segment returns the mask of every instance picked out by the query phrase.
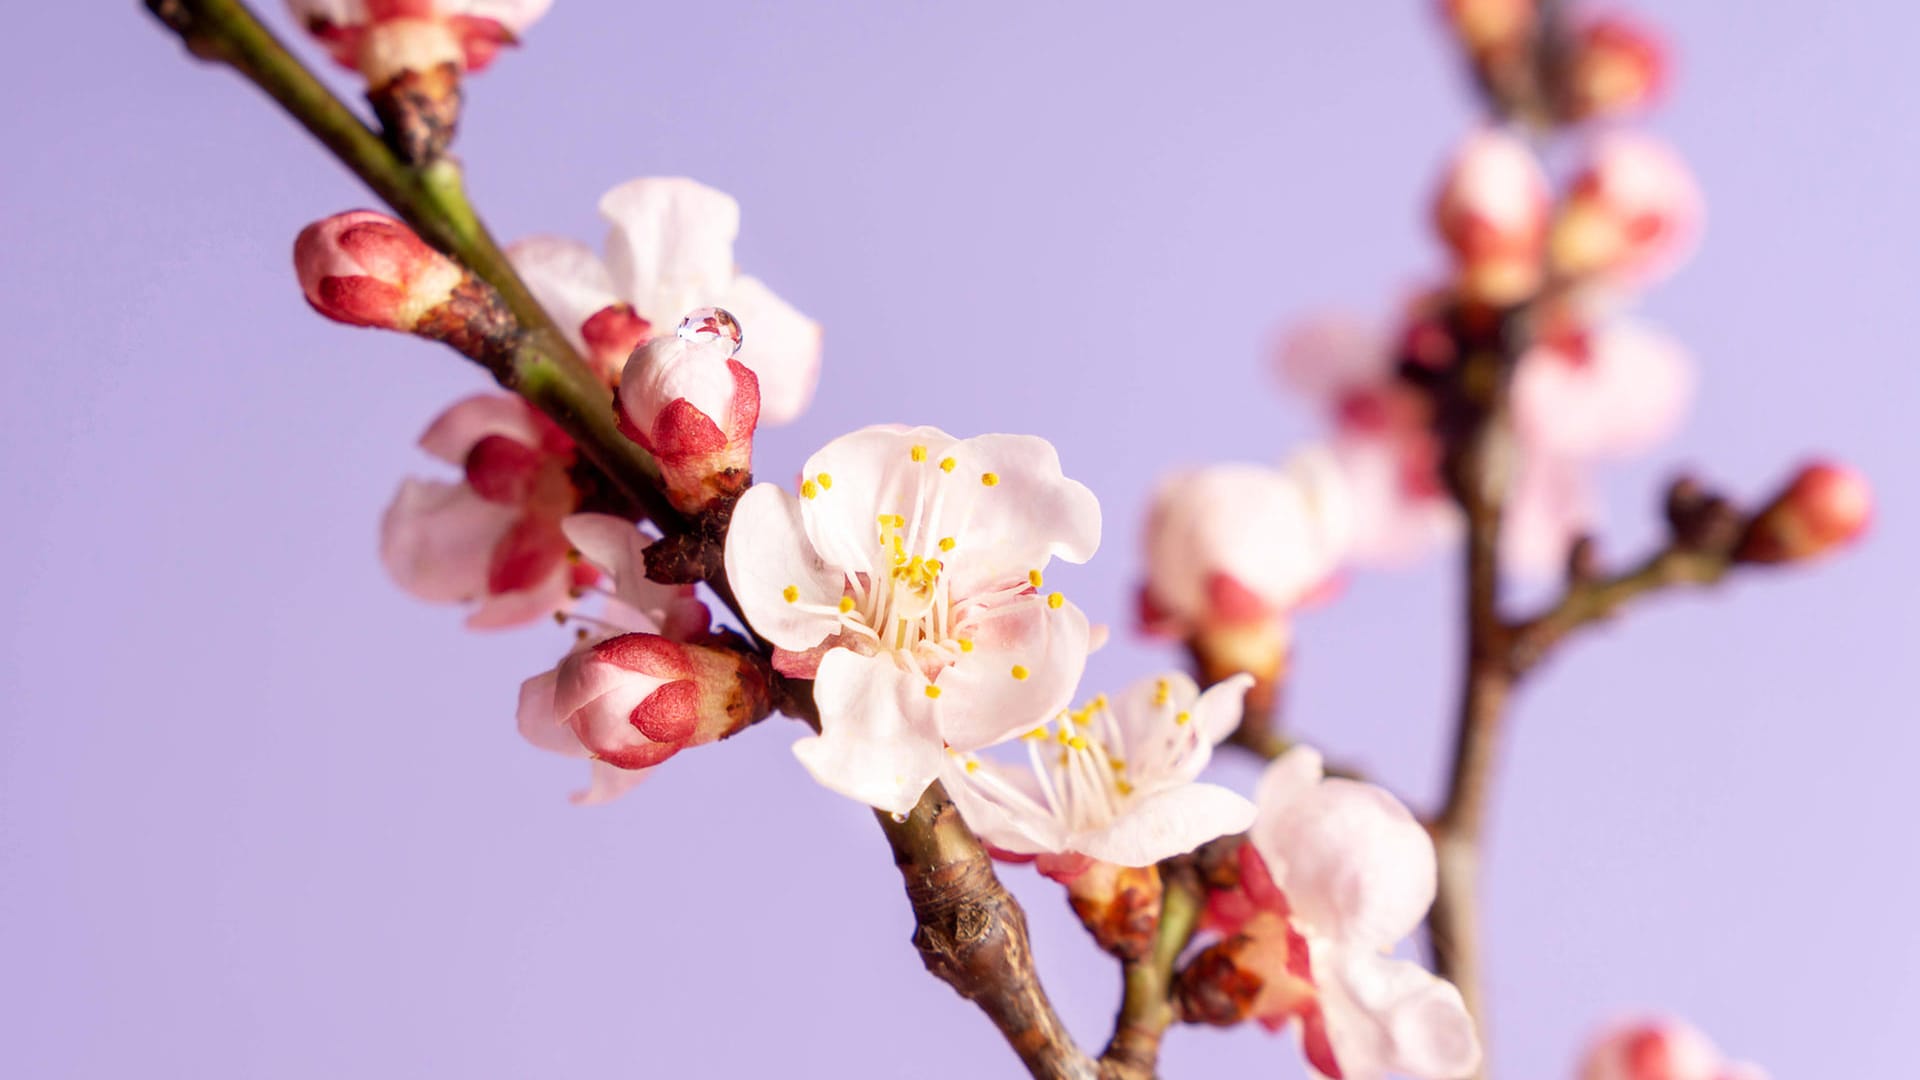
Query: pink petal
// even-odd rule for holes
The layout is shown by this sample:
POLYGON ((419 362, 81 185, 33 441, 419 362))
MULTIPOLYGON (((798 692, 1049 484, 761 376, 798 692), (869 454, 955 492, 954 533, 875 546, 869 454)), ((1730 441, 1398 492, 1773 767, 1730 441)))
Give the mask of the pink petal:
POLYGON ((941 695, 932 703, 940 736, 957 751, 982 748, 1021 734, 1068 705, 1085 669, 1090 624, 1077 606, 1065 602, 1055 609, 1039 594, 1027 594, 961 617, 955 634, 973 641, 973 647, 934 679, 941 695))
POLYGON ((1106 829, 1069 838, 1070 849, 1097 860, 1127 867, 1148 866, 1175 855, 1184 854, 1213 839, 1246 830, 1255 820, 1255 805, 1237 793, 1213 784, 1187 783, 1135 801, 1106 829))
POLYGON ((1303 796, 1292 788, 1295 763, 1262 783, 1262 816, 1248 834, 1304 929, 1330 937, 1372 947, 1390 946, 1413 932, 1432 904, 1436 885, 1436 864, 1432 842, 1423 826, 1390 794, 1375 786, 1342 779, 1325 779, 1303 796), (1291 794, 1293 802, 1281 804, 1277 813, 1268 809, 1273 800, 1291 794))
POLYGON ((1481 1061, 1481 1049, 1474 1025, 1457 988, 1418 966, 1365 948, 1344 948, 1310 937, 1313 967, 1320 990, 1320 1005, 1332 1051, 1345 1080, 1382 1080, 1390 1074, 1425 1080, 1457 1080, 1473 1072, 1481 1061))
POLYGON ((733 242, 739 227, 739 206, 730 196, 686 178, 639 178, 612 189, 600 200, 600 212, 612 227, 607 243, 607 264, 618 291, 635 305, 641 315, 659 327, 670 328, 695 307, 713 305, 734 278, 733 242))
POLYGON ((581 332, 583 325, 599 311, 619 301, 610 272, 593 249, 572 239, 549 236, 534 236, 516 242, 507 249, 507 257, 535 297, 578 350, 587 347, 581 332))
POLYGON ((795 755, 819 784, 886 812, 908 813, 940 771, 944 755, 923 675, 901 669, 887 657, 867 657, 840 648, 829 653, 821 662, 814 690, 822 721, 822 734, 802 739, 794 747, 795 755))
POLYGON ((403 482, 383 517, 381 528, 381 560, 399 587, 422 600, 445 603, 480 599, 487 591, 488 568, 496 545, 521 516, 517 509, 484 501, 466 485, 409 479, 403 482))
POLYGON ((546 431, 523 400, 513 394, 481 393, 462 399, 441 413, 421 436, 419 444, 426 452, 450 464, 464 467, 468 455, 476 444, 489 435, 503 436, 530 447, 542 447, 546 431))
POLYGON ((822 329, 756 279, 745 275, 737 276, 718 303, 738 319, 745 334, 737 358, 757 374, 761 397, 760 423, 770 426, 784 425, 798 418, 810 403, 819 378, 822 344, 822 329))
POLYGON ((1668 336, 1633 322, 1613 322, 1591 334, 1585 356, 1574 356, 1548 346, 1536 347, 1523 357, 1515 375, 1513 393, 1516 427, 1522 440, 1549 453, 1583 459, 1632 453, 1647 449, 1671 433, 1684 415, 1694 389, 1695 373, 1683 349, 1668 336))
POLYGON ((1285 335, 1275 357, 1276 370, 1287 385, 1300 394, 1330 404, 1354 388, 1383 382, 1393 374, 1393 352, 1389 341, 1375 320, 1339 313, 1312 316, 1291 328, 1285 335))
POLYGON ((800 501, 771 484, 757 484, 741 497, 735 508, 726 542, 725 563, 728 578, 753 629, 778 647, 794 652, 806 652, 839 630, 836 607, 846 587, 846 574, 828 568, 814 550, 802 524, 800 501), (788 587, 795 589, 795 601, 786 599, 788 587))

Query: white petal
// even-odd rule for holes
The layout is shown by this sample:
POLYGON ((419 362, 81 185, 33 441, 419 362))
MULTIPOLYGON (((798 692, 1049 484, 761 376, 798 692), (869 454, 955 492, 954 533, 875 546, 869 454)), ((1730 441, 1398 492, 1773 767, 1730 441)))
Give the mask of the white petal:
MULTIPOLYGON (((932 427, 905 428, 873 426, 836 438, 807 460, 802 477, 818 486, 817 495, 804 501, 801 508, 807 534, 826 563, 854 573, 872 570, 879 552, 876 518, 881 514, 899 514, 910 519, 919 549, 909 554, 933 555, 942 525, 923 520, 937 502, 944 506, 960 486, 960 478, 942 471, 938 464, 957 443, 952 436, 932 427), (921 461, 914 461, 914 447, 926 447, 921 461)), ((942 556, 951 566, 960 559, 960 552, 942 556)))
POLYGON ((640 314, 665 332, 672 330, 691 308, 715 304, 731 283, 735 272, 732 246, 739 227, 739 206, 730 196, 687 178, 640 178, 615 188, 602 197, 599 211, 612 227, 607 243, 607 263, 617 289, 634 303, 640 314))
POLYGON ((741 274, 717 302, 738 319, 744 336, 736 358, 757 374, 761 397, 761 426, 781 426, 799 417, 811 402, 820 372, 822 328, 775 294, 755 278, 741 274))
POLYGON ((652 770, 648 769, 629 770, 616 767, 603 761, 595 760, 590 763, 589 786, 572 794, 569 799, 577 805, 597 805, 612 801, 641 783, 652 770))
POLYGON ((1310 938, 1311 956, 1330 1043, 1346 1080, 1380 1080, 1390 1073, 1425 1080, 1457 1080, 1472 1073, 1481 1061, 1481 1049, 1472 1020, 1456 987, 1416 965, 1362 948, 1348 949, 1310 938))
POLYGON ((1097 550, 1102 530, 1099 501, 1087 487, 1063 475, 1057 453, 1049 441, 1033 436, 990 434, 963 440, 945 452, 955 461, 945 502, 933 528, 957 539, 958 545, 948 563, 954 592, 963 596, 989 586, 1018 580, 1055 557, 1082 564, 1097 550), (990 485, 983 481, 990 474, 996 481, 990 485))
POLYGON ((1184 854, 1213 839, 1246 830, 1255 820, 1255 805, 1239 794, 1214 784, 1188 783, 1135 801, 1107 828, 1070 839, 1070 849, 1098 860, 1128 867, 1147 866, 1174 855, 1184 854))
POLYGON ((447 483, 409 479, 404 481, 384 514, 381 529, 381 559, 389 574, 402 589, 423 600, 446 603, 479 599, 485 593, 493 547, 519 517, 519 509, 488 502, 463 483, 447 483))
POLYGON ((835 648, 822 659, 813 690, 821 716, 822 734, 802 739, 794 747, 795 755, 821 785, 883 811, 908 813, 940 771, 944 754, 925 689, 928 684, 922 675, 899 668, 887 656, 870 657, 835 648))
POLYGON ((519 732, 530 743, 540 749, 570 757, 585 759, 591 756, 556 710, 554 696, 558 676, 557 667, 543 672, 524 681, 519 695, 516 719, 519 732))
POLYGON ((1433 902, 1436 884, 1435 854, 1429 834, 1394 796, 1373 785, 1335 778, 1322 781, 1303 797, 1289 797, 1284 788, 1297 781, 1297 774, 1270 771, 1261 785, 1262 815, 1248 835, 1271 871, 1275 884, 1285 892, 1299 922, 1316 933, 1360 945, 1389 946, 1413 932, 1433 902), (1277 801, 1283 808, 1278 814, 1266 809, 1277 801))
POLYGON ((746 617, 756 632, 781 648, 797 652, 808 650, 836 632, 839 624, 833 610, 846 588, 846 575, 827 567, 817 556, 801 522, 800 501, 772 484, 757 484, 736 503, 726 542, 725 572, 746 617), (793 602, 787 599, 787 588, 795 589, 793 602))
POLYGON ((1353 515, 1353 556, 1356 561, 1377 565, 1404 565, 1456 542, 1462 530, 1462 519, 1456 506, 1441 490, 1410 484, 1406 472, 1408 467, 1394 447, 1384 440, 1349 437, 1335 440, 1331 447, 1346 477, 1346 486, 1353 515))
POLYGON ((1003 851, 1015 854, 1056 854, 1065 852, 1066 836, 1045 803, 1032 770, 1024 767, 1013 767, 985 759, 963 760, 960 755, 948 754, 941 775, 946 788, 970 828, 987 843, 1003 851))
POLYGON ((561 527, 568 540, 586 561, 618 581, 645 578, 645 550, 652 540, 638 531, 632 522, 612 515, 595 513, 579 513, 563 518, 561 527))
POLYGON ((535 236, 516 242, 507 249, 507 257, 535 297, 578 350, 586 350, 580 328, 592 315, 619 300, 610 272, 593 249, 572 239, 549 236, 535 236))
POLYGON ((934 703, 941 737, 956 750, 974 750, 1023 734, 1068 705, 1084 671, 1088 650, 1089 624, 1083 612, 1070 602, 1053 609, 1036 593, 999 603, 976 618, 961 623, 958 632, 974 642, 973 648, 936 677, 941 696, 934 703))
POLYGON ((480 18, 489 18, 499 22, 515 33, 523 31, 545 14, 554 0, 457 0, 451 7, 463 9, 461 13, 480 18))
POLYGON ((1678 425, 1694 392, 1695 372, 1683 348, 1669 336, 1634 321, 1614 321, 1592 333, 1585 356, 1575 357, 1545 345, 1524 354, 1515 373, 1513 396, 1516 427, 1522 440, 1547 452, 1579 458, 1631 454, 1648 448, 1665 438, 1678 425))

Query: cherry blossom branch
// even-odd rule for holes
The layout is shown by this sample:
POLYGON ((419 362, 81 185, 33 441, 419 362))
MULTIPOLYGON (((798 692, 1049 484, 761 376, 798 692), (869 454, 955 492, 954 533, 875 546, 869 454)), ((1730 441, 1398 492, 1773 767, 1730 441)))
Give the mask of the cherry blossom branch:
POLYGON ((658 468, 647 453, 618 431, 604 385, 593 375, 522 281, 466 198, 459 166, 444 156, 418 168, 406 162, 283 45, 242 0, 145 0, 150 11, 177 34, 195 57, 227 65, 264 91, 430 243, 452 255, 494 290, 519 329, 513 347, 481 361, 504 387, 521 394, 556 420, 641 512, 667 529, 684 524, 658 492, 658 468))
POLYGON ((1024 913, 995 875, 990 857, 954 807, 942 786, 935 782, 904 821, 882 811, 875 814, 892 847, 917 921, 914 942, 928 970, 985 1012, 1036 1080, 1094 1080, 1101 1074, 1094 1061, 1076 1046, 1041 987, 1033 962, 1024 913))

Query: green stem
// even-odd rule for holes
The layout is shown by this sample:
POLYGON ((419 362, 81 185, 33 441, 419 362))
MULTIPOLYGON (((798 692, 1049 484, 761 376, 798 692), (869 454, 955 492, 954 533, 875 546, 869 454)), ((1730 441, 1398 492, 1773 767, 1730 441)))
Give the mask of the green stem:
POLYGON ((1121 1080, 1155 1076, 1161 1038, 1177 1017, 1171 998, 1174 967, 1197 929, 1203 892, 1190 867, 1169 863, 1160 868, 1165 879, 1160 920, 1151 955, 1125 964, 1123 999, 1113 1034, 1101 1058, 1102 1076, 1121 1080))

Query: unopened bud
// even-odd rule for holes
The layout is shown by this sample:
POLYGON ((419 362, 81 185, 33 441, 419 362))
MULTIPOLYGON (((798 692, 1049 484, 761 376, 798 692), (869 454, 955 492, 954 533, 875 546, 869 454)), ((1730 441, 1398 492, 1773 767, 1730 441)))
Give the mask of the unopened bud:
POLYGON ((1317 991, 1311 980, 1307 943, 1281 914, 1261 912, 1242 928, 1198 953, 1176 977, 1175 996, 1182 1018, 1190 1022, 1229 1027, 1250 1019, 1275 1030, 1297 1016, 1308 1016, 1317 1011, 1317 991))
POLYGON ((617 302, 595 312, 581 325, 580 333, 592 363, 610 383, 618 384, 628 358, 650 335, 652 325, 627 302, 617 302))
POLYGON ((1435 202, 1433 214, 1436 231, 1453 256, 1463 297, 1503 307, 1523 301, 1538 292, 1544 275, 1544 251, 1550 196, 1546 177, 1532 151, 1516 136, 1490 130, 1471 135, 1450 166, 1435 202))
POLYGON ((361 36, 358 63, 367 80, 369 99, 391 146, 409 163, 420 165, 443 156, 455 137, 462 100, 461 78, 464 60, 461 44, 448 22, 439 19, 398 18, 372 23, 361 36))
POLYGON ((1122 960, 1139 960, 1149 955, 1158 929, 1164 889, 1157 867, 1125 867, 1094 861, 1065 881, 1070 905, 1100 947, 1122 960))
POLYGON ((442 341, 479 360, 503 346, 514 325, 497 295, 455 262, 426 244, 406 224, 374 211, 359 210, 340 213, 304 228, 295 243, 294 263, 308 303, 323 316, 346 324, 396 330, 442 341))
POLYGON ((658 765, 682 749, 719 740, 766 716, 771 709, 765 675, 745 655, 730 649, 678 643, 653 634, 636 633, 614 637, 568 657, 559 668, 555 692, 555 711, 596 758, 620 768, 635 769, 658 765))
POLYGON ((1845 465, 1818 462, 1804 466, 1788 485, 1751 521, 1736 556, 1742 562, 1771 564, 1811 559, 1853 542, 1867 531, 1872 517, 1874 496, 1864 475, 1845 465))
POLYGON ((1572 119, 1583 119, 1620 114, 1649 105, 1663 88, 1667 70, 1666 49, 1658 34, 1629 19, 1615 15, 1597 17, 1580 29, 1575 42, 1569 89, 1572 119))
POLYGON ((1533 31, 1536 18, 1536 0, 1440 0, 1441 13, 1464 45, 1476 56, 1515 49, 1525 43, 1533 31))
POLYGON ((759 385, 754 373, 734 358, 743 337, 739 323, 725 310, 708 308, 689 314, 675 334, 656 336, 632 356, 623 372, 617 398, 620 428, 658 460, 669 499, 682 513, 697 514, 719 498, 737 496, 750 484, 753 435, 759 418, 759 385))
POLYGON ((1604 279, 1611 284, 1641 283, 1667 273, 1690 253, 1700 230, 1704 207, 1697 186, 1683 161, 1659 141, 1617 132, 1600 140, 1590 163, 1575 181, 1552 227, 1551 256, 1556 273, 1572 280, 1604 279))

